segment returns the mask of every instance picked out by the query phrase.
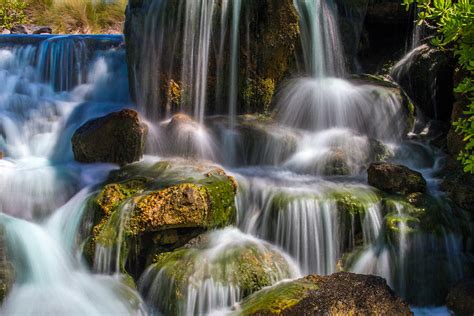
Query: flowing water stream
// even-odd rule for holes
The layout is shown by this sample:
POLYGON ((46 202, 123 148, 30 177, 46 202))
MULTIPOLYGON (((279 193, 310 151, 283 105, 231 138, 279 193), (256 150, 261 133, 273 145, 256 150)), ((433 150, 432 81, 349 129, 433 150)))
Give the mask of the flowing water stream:
MULTIPOLYGON (((238 181, 238 226, 211 233, 208 247, 192 254, 198 268, 190 272, 188 295, 179 310, 184 315, 220 313, 242 299, 240 288, 230 281, 216 281, 217 274, 230 280, 233 275, 232 256, 249 244, 262 256, 271 249, 289 269, 271 266, 277 273, 271 276, 271 283, 311 273, 330 274, 340 269, 383 276, 396 292, 414 305, 435 306, 450 284, 463 276, 463 242, 449 206, 437 188, 436 173, 442 165, 443 153, 423 142, 404 138, 408 127, 400 99, 394 90, 366 82, 347 80, 336 17, 336 4, 329 0, 293 0, 300 18, 304 70, 300 77, 284 82, 276 96, 275 120, 257 126, 259 133, 251 138, 238 127, 244 118, 237 115, 239 72, 239 34, 243 0, 155 0, 149 2, 140 67, 151 67, 143 86, 136 87, 138 108, 150 127, 146 158, 154 161, 167 157, 179 156, 211 160, 224 166, 238 181), (410 206, 404 201, 388 197, 366 183, 366 167, 379 154, 424 173, 430 192, 442 210, 435 230, 414 231, 410 206), (187 96, 177 104, 165 104, 160 94, 145 93, 161 83, 167 75, 187 88, 187 96), (215 76, 217 89, 228 108, 224 117, 207 116, 207 79, 211 71, 215 76), (177 128, 171 142, 162 134, 173 122, 169 116, 178 110, 192 115, 195 119, 177 128)), ((70 142, 73 132, 88 120, 132 105, 128 91, 127 67, 121 36, 1 36, 0 44, 0 150, 5 156, 0 162, 0 221, 6 246, 16 272, 16 281, 0 309, 4 315, 48 315, 53 314, 92 315, 159 314, 150 305, 166 306, 169 293, 175 284, 166 276, 166 271, 147 270, 140 278, 137 291, 126 286, 119 272, 120 243, 113 250, 97 248, 92 271, 83 260, 81 251, 84 240, 80 233, 89 197, 116 166, 103 164, 84 165, 74 162, 70 142)), ((121 214, 128 216, 126 203, 121 214)))

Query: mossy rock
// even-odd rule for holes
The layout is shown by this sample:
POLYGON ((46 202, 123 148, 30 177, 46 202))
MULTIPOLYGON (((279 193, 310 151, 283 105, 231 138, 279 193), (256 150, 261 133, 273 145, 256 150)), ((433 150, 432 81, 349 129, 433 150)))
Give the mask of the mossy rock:
POLYGON ((250 296, 241 303, 239 309, 235 311, 234 315, 381 315, 385 314, 400 315, 412 315, 408 305, 395 295, 383 278, 342 272, 327 276, 311 275, 295 281, 279 284, 271 288, 265 289, 250 296))
POLYGON ((241 303, 241 308, 236 315, 280 315, 291 308, 310 296, 311 291, 315 291, 318 290, 318 285, 305 278, 294 281, 281 283, 271 288, 264 289, 249 297, 241 303))
POLYGON ((450 232, 463 234, 464 231, 469 231, 468 222, 465 218, 456 216, 455 211, 447 199, 440 198, 436 198, 426 193, 411 193, 407 197, 399 196, 385 196, 383 200, 384 213, 386 214, 385 219, 389 231, 399 233, 402 231, 406 233, 427 233, 439 235, 443 235, 450 232))
MULTIPOLYGON (((167 314, 181 314, 187 308, 186 303, 189 295, 206 295, 202 291, 202 285, 211 283, 215 286, 227 287, 237 289, 241 299, 263 288, 281 280, 292 277, 291 268, 286 258, 270 245, 265 243, 257 243, 249 239, 240 241, 238 236, 232 236, 236 240, 226 241, 223 248, 219 243, 228 231, 219 231, 211 234, 202 235, 184 247, 168 253, 163 253, 156 256, 153 264, 142 279, 142 288, 145 288, 145 295, 158 288, 158 292, 154 292, 155 297, 152 304, 156 304, 159 309, 167 314)), ((230 230, 230 234, 236 233, 230 230)))
MULTIPOLYGON (((143 267, 149 260, 149 254, 160 250, 168 251, 182 246, 192 238, 206 230, 225 227, 234 224, 236 219, 235 197, 237 185, 235 180, 218 167, 181 161, 173 162, 162 161, 158 162, 133 164, 111 173, 108 181, 90 202, 89 208, 93 214, 93 222, 92 235, 85 244, 84 253, 90 262, 94 262, 97 245, 102 249, 120 248, 120 272, 125 273, 131 259, 140 261, 137 265, 143 267)), ((142 268, 137 268, 132 275, 137 276, 142 268)))

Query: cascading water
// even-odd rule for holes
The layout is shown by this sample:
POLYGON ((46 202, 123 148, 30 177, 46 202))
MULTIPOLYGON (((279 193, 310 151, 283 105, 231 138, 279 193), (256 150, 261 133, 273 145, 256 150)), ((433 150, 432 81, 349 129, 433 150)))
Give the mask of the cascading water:
MULTIPOLYGON (((6 158, 0 160, 0 226, 9 257, 14 264, 16 281, 1 307, 5 314, 65 313, 84 314, 167 314, 190 315, 220 314, 257 289, 246 284, 245 280, 267 286, 308 273, 329 274, 341 269, 383 276, 395 290, 412 304, 421 305, 439 304, 448 287, 462 275, 464 257, 463 246, 455 216, 442 198, 434 198, 432 217, 423 217, 427 210, 413 206, 405 200, 385 194, 366 184, 366 170, 371 162, 389 160, 422 172, 427 180, 430 195, 438 196, 436 176, 443 158, 441 153, 421 141, 404 139, 411 126, 412 112, 409 100, 395 84, 369 77, 348 78, 342 46, 339 37, 336 2, 329 0, 293 0, 294 8, 299 16, 303 67, 298 73, 303 75, 282 83, 272 102, 275 106, 274 116, 237 116, 243 79, 240 64, 243 52, 241 42, 243 30, 241 13, 254 2, 237 0, 145 0, 144 34, 134 34, 141 40, 130 53, 138 55, 137 63, 129 65, 140 77, 132 79, 131 89, 148 126, 147 158, 154 164, 163 157, 184 157, 221 163, 237 179, 239 186, 237 196, 238 226, 209 232, 171 252, 161 253, 148 260, 146 269, 130 273, 138 282, 138 292, 130 287, 122 258, 129 252, 123 234, 137 201, 134 197, 125 199, 107 222, 102 235, 94 236, 92 271, 87 269, 83 256, 92 236, 82 236, 82 224, 91 230, 95 209, 87 207, 98 186, 116 166, 102 164, 84 165, 73 162, 70 141, 75 130, 88 120, 130 106, 125 58, 120 36, 34 36, 24 44, 15 44, 16 37, 0 38, 0 78, 5 84, 0 87, 0 150, 6 158), (253 265, 241 265, 243 257, 253 265)), ((161 174, 153 189, 179 182, 171 172, 161 174)), ((0 243, 0 258, 6 256, 0 243)), ((137 198, 151 192, 139 192, 137 198)))
POLYGON ((238 64, 238 37, 241 0, 230 1, 204 0, 206 1, 183 0, 175 2, 159 0, 150 1, 145 23, 145 33, 142 37, 146 39, 141 50, 136 53, 140 55, 140 63, 135 67, 149 69, 144 78, 136 78, 135 86, 139 107, 147 117, 156 118, 161 114, 169 115, 178 112, 184 112, 194 116, 197 121, 202 124, 205 116, 209 89, 216 89, 221 102, 228 103, 228 113, 235 113, 237 97, 236 93, 238 64), (153 88, 158 86, 166 86, 166 91, 153 88), (158 108, 166 109, 165 113, 157 113, 158 108), (214 77, 216 81, 210 82, 209 77, 214 77), (230 86, 229 93, 224 87, 230 86))
POLYGON ((5 157, 0 163, 2 193, 0 197, 0 225, 4 233, 2 241, 15 270, 15 283, 5 299, 1 310, 2 314, 17 315, 77 314, 88 315, 121 314, 146 314, 146 309, 138 293, 115 278, 91 274, 79 256, 78 231, 88 196, 88 189, 79 190, 101 181, 113 167, 105 165, 83 166, 73 162, 70 146, 70 138, 75 129, 86 121, 125 106, 129 100, 128 93, 122 94, 113 91, 127 91, 126 69, 124 65, 124 51, 118 48, 122 40, 118 36, 33 37, 31 43, 21 45, 15 44, 20 37, 9 36, 2 38, 0 45, 0 72, 5 84, 1 87, 0 120, 0 149, 5 157), (43 224, 25 221, 35 219, 43 224))

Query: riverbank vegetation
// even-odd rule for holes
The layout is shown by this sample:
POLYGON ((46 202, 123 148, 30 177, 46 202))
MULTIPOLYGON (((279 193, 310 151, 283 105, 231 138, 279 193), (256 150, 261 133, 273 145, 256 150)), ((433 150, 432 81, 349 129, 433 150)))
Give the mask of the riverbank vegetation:
POLYGON ((28 23, 42 25, 46 25, 52 27, 54 33, 64 33, 68 34, 87 33, 121 33, 124 19, 124 12, 128 0, 26 0, 0 0, 0 28, 5 29, 9 29, 14 25, 28 23))

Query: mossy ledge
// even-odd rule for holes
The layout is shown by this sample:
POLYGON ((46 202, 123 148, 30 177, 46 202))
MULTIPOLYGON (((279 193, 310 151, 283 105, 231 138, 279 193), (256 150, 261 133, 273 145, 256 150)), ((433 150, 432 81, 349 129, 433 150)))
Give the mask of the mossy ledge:
POLYGON ((122 273, 129 272, 127 266, 140 266, 130 273, 137 276, 153 255, 165 251, 169 251, 182 246, 202 232, 235 224, 236 218, 235 196, 237 188, 236 181, 218 167, 200 165, 190 162, 186 165, 180 161, 176 162, 161 161, 157 163, 140 163, 128 166, 112 173, 109 178, 109 182, 104 185, 90 203, 90 210, 94 212, 92 234, 85 246, 85 256, 93 263, 97 246, 108 250, 119 246, 121 257, 120 268, 122 273))

